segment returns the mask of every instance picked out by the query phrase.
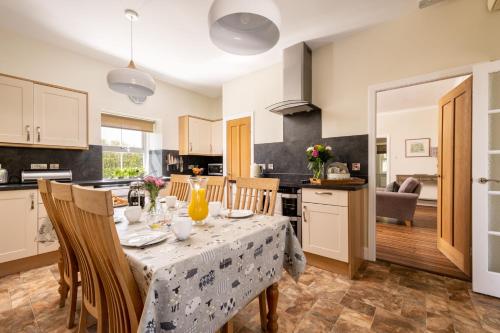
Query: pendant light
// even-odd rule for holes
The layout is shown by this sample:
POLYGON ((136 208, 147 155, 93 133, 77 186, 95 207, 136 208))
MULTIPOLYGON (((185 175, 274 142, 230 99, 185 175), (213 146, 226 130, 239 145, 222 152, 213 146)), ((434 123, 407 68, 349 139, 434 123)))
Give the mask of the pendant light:
POLYGON ((130 22, 130 42, 131 46, 130 51, 130 61, 128 67, 114 69, 109 72, 107 76, 107 80, 109 88, 119 93, 135 97, 141 99, 154 94, 156 85, 152 76, 148 73, 136 69, 133 59, 133 22, 139 18, 138 13, 132 10, 128 9, 125 12, 125 16, 130 22))
POLYGON ((212 4, 209 13, 209 18, 210 38, 215 45, 226 52, 239 55, 253 55, 265 52, 275 46, 279 39, 281 20, 279 9, 273 0, 215 0, 212 4))

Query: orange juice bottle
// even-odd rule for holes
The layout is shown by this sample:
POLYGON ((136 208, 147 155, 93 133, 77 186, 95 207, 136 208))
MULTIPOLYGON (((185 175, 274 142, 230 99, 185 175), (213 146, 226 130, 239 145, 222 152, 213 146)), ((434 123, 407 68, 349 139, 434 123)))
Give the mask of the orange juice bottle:
POLYGON ((191 192, 191 199, 190 203, 188 207, 188 213, 192 220, 196 223, 201 223, 208 215, 208 203, 205 196, 206 194, 206 178, 192 177, 194 178, 190 178, 191 192))

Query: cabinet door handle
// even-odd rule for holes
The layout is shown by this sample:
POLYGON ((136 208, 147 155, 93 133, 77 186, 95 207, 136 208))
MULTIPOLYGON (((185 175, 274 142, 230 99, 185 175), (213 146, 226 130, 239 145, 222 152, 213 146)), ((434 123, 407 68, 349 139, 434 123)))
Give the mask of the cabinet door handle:
POLYGON ((40 126, 37 126, 37 141, 40 142, 41 140, 41 131, 40 126))
POLYGON ((35 209, 35 207, 34 194, 31 194, 30 196, 31 200, 31 204, 30 209, 33 210, 35 209))
POLYGON ((214 152, 213 151, 212 144, 210 144, 210 153, 214 152))
POLYGON ((331 192, 315 192, 316 195, 333 195, 333 193, 331 192))
POLYGON ((192 144, 190 141, 189 146, 189 151, 192 152, 192 144))
POLYGON ((30 140, 30 125, 26 125, 25 130, 26 128, 26 141, 29 142, 30 140))
POLYGON ((304 212, 303 217, 304 224, 305 223, 307 223, 307 216, 306 218, 307 214, 307 206, 303 206, 303 214, 304 212))

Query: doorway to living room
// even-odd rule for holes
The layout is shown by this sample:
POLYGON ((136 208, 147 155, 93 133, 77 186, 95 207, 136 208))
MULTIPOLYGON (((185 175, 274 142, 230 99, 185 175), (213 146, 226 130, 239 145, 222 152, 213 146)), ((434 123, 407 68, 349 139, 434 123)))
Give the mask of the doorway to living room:
POLYGON ((455 195, 454 187, 466 186, 458 177, 466 176, 471 163, 466 143, 468 139, 467 128, 471 128, 471 106, 467 104, 467 98, 471 99, 471 76, 460 76, 380 92, 376 94, 376 188, 376 247, 377 259, 383 260, 440 274, 470 280, 470 262, 469 258, 470 234, 470 197, 467 197, 467 189, 462 194, 463 198, 455 195), (468 204, 463 204, 464 210, 461 214, 457 209, 461 199, 468 200, 468 204), (465 156, 461 156, 461 150, 455 147, 465 148, 465 156))

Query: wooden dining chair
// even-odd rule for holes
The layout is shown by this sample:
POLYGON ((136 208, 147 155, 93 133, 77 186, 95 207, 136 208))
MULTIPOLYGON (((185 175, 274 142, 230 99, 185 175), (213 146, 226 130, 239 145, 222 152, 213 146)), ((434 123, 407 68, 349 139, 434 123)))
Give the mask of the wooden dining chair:
POLYGON ((208 202, 211 202, 218 201, 222 203, 224 196, 224 192, 226 181, 226 177, 218 176, 208 176, 203 178, 207 178, 207 183, 206 198, 208 202))
POLYGON ((189 180, 190 176, 188 175, 172 174, 169 181, 166 189, 161 191, 160 192, 160 196, 176 196, 178 201, 187 201, 190 193, 189 188, 190 190, 189 180))
POLYGON ((62 224, 62 217, 55 205, 51 192, 51 185, 49 180, 42 179, 38 179, 38 188, 49 219, 52 223, 59 242, 60 259, 58 263, 60 276, 59 287, 60 299, 59 306, 64 308, 66 299, 69 291, 70 303, 68 310, 66 325, 68 329, 74 327, 75 323, 76 305, 78 284, 79 286, 78 275, 79 269, 77 260, 66 231, 62 224))
POLYGON ((270 216, 274 215, 277 193, 279 186, 279 179, 275 178, 236 178, 236 190, 234 202, 231 205, 232 209, 244 209, 251 210, 257 214, 270 215, 270 216))
MULTIPOLYGON (((275 178, 236 178, 236 190, 234 202, 229 206, 233 209, 246 209, 251 210, 256 213, 270 216, 274 215, 276 201, 279 184, 279 179, 275 178)), ((266 290, 264 290, 259 295, 259 310, 262 330, 266 332, 267 326, 266 290)))
POLYGON ((91 257, 97 268, 99 278, 102 282, 106 299, 109 328, 108 333, 133 333, 137 332, 143 306, 138 287, 135 281, 119 240, 113 217, 114 212, 111 191, 95 190, 73 185, 73 193, 76 215, 80 222, 84 240, 90 252, 91 257))
POLYGON ((96 267, 93 262, 89 251, 84 242, 79 220, 76 215, 73 196, 72 184, 51 182, 52 194, 56 208, 60 215, 63 228, 67 233, 69 242, 74 250, 80 270, 82 290, 82 303, 80 313, 80 318, 78 332, 81 333, 87 332, 87 323, 89 314, 97 320, 97 332, 102 333, 107 331, 107 323, 106 302, 102 284, 99 279, 96 267))

